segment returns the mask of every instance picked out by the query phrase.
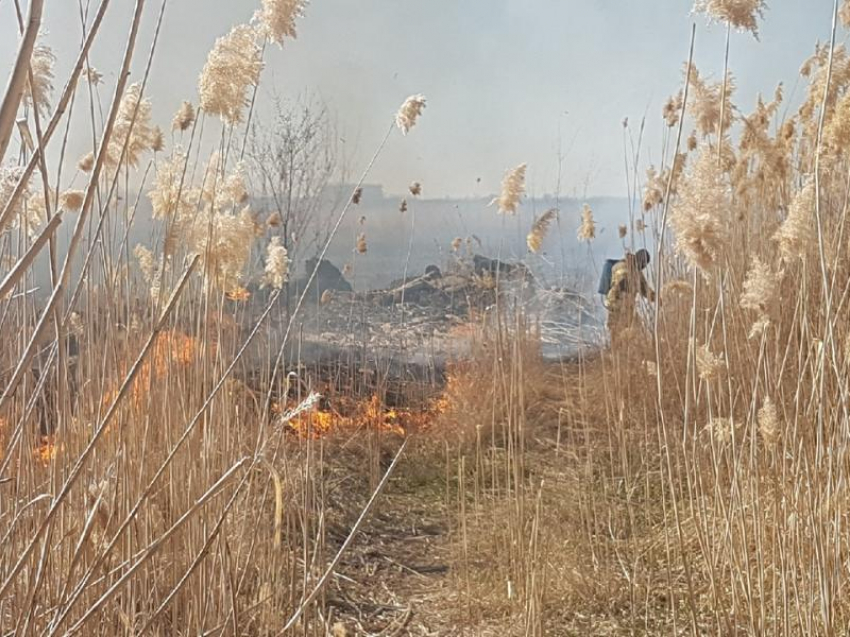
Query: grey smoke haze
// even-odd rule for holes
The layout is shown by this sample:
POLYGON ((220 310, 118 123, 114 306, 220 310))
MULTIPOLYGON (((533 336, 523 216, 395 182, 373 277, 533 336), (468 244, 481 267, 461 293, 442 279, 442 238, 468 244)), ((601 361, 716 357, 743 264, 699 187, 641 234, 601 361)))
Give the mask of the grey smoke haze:
MULTIPOLYGON (((571 196, 626 195, 621 120, 627 116, 634 125, 646 114, 648 121, 642 156, 643 164, 659 160, 661 142, 660 109, 667 96, 678 89, 690 35, 690 0, 430 0, 313 0, 299 26, 299 37, 281 50, 269 47, 258 113, 262 118, 272 92, 288 98, 311 92, 327 102, 336 115, 341 139, 353 172, 364 167, 399 104, 409 93, 422 92, 430 99, 424 117, 406 140, 395 134, 369 177, 391 193, 402 193, 413 179, 422 182, 430 196, 482 196, 497 190, 504 169, 526 161, 529 165, 529 193, 539 195, 559 188, 558 153, 562 152, 560 191, 571 196)), ((761 26, 761 41, 736 32, 731 41, 731 63, 738 86, 736 102, 745 111, 751 108, 759 91, 770 95, 778 82, 785 81, 790 104, 803 92, 796 71, 817 40, 828 40, 832 0, 774 0, 761 26)), ((181 99, 197 101, 196 78, 214 41, 236 23, 249 20, 260 0, 169 0, 147 92, 153 101, 156 120, 166 128, 181 99)), ((120 61, 134 4, 128 0, 113 0, 90 62, 106 76, 100 96, 107 101, 120 61)), ((62 86, 81 38, 79 1, 53 0, 46 3, 46 40, 58 54, 56 86, 62 86)), ((717 75, 722 68, 724 29, 697 16, 696 60, 702 72, 717 75)), ((6 77, 16 47, 17 27, 12 0, 0 0, 0 72, 6 77)), ((161 2, 149 2, 131 79, 141 79, 161 2)), ((69 145, 73 157, 85 151, 92 133, 76 126, 69 145)), ((92 14, 97 3, 83 0, 92 14)), ((75 123, 87 115, 78 108, 75 123)))

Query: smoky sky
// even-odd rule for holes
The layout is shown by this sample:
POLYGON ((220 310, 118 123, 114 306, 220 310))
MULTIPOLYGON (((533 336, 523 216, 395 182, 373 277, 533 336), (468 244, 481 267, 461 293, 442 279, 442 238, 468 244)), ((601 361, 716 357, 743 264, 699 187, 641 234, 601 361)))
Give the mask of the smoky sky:
MULTIPOLYGON (((298 39, 266 49, 266 66, 258 96, 258 117, 265 118, 273 95, 293 99, 306 95, 325 101, 334 117, 340 145, 351 175, 358 176, 383 137, 399 104, 411 93, 424 93, 429 101, 423 117, 407 138, 394 132, 368 178, 391 192, 402 193, 411 181, 422 181, 426 196, 481 196, 497 190, 504 170, 524 162, 529 164, 528 187, 532 195, 559 191, 567 196, 625 195, 624 141, 623 119, 627 117, 636 143, 642 117, 647 121, 640 152, 642 168, 660 159, 662 143, 661 107, 680 85, 693 21, 697 24, 695 59, 701 72, 719 78, 723 67, 725 31, 721 25, 709 25, 703 16, 692 16, 689 0, 312 0, 298 26, 298 39)), ((753 107, 759 92, 770 97, 779 81, 785 83, 788 108, 793 109, 806 88, 797 71, 818 40, 829 41, 832 0, 773 0, 761 24, 759 41, 746 33, 732 33, 729 62, 737 84, 735 103, 745 113, 753 107)), ((213 42, 235 24, 249 21, 260 0, 167 0, 146 94, 153 101, 155 120, 166 129, 182 99, 197 102, 197 78, 213 42)), ((58 53, 54 98, 65 81, 82 37, 80 0, 46 0, 44 40, 58 53)), ((112 0, 100 38, 92 51, 91 64, 105 75, 99 95, 105 109, 121 62, 134 3, 129 0, 112 0)), ((13 0, 0 0, 0 70, 6 78, 18 43, 13 0)), ((148 0, 130 79, 142 79, 162 1, 148 0)), ((81 154, 91 147, 91 131, 74 124, 68 153, 81 154)), ((98 2, 81 0, 91 16, 98 2)), ((77 109, 74 122, 84 121, 86 107, 77 109)))

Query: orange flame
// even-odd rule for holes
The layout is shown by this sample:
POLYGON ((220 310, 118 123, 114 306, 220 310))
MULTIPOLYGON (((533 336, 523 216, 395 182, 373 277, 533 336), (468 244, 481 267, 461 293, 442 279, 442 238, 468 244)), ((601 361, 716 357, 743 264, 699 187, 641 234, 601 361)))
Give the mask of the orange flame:
MULTIPOLYGON (((301 415, 289 422, 287 426, 301 437, 320 438, 335 433, 349 432, 353 433, 365 429, 403 436, 413 429, 420 429, 432 420, 436 413, 433 409, 417 410, 386 407, 378 395, 374 395, 368 400, 353 400, 342 397, 337 400, 338 409, 318 410, 301 415)), ((280 414, 285 410, 278 405, 274 405, 273 410, 280 414)))
POLYGON ((238 302, 242 302, 246 301, 250 298, 251 294, 246 288, 240 286, 230 290, 226 293, 226 297, 230 300, 238 302))
MULTIPOLYGON (((143 363, 133 382, 132 391, 134 404, 138 407, 142 404, 146 396, 151 382, 165 375, 172 364, 184 368, 197 360, 200 350, 197 339, 186 334, 175 330, 169 330, 160 333, 155 339, 151 352, 143 363)), ((103 403, 105 407, 109 406, 118 394, 119 386, 104 394, 103 403)), ((126 369, 121 371, 121 377, 127 374, 126 369)))
POLYGON ((39 445, 35 448, 34 453, 35 458, 44 466, 48 466, 56 457, 61 447, 55 443, 54 436, 52 435, 42 435, 40 439, 39 445))

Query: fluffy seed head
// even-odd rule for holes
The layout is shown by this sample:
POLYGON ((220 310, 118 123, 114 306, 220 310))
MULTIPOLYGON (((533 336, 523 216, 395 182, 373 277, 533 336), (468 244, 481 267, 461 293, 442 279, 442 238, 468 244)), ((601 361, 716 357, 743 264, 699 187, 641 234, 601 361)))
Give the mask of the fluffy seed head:
POLYGON ((152 110, 151 101, 141 98, 141 84, 135 83, 127 89, 121 100, 111 139, 107 151, 107 163, 111 166, 117 166, 123 161, 132 166, 136 166, 142 153, 152 148, 156 140, 156 131, 151 122, 152 110), (122 154, 126 143, 126 154, 122 154))
POLYGON ((159 126, 155 126, 153 132, 151 143, 151 150, 156 153, 162 151, 164 147, 164 134, 162 130, 159 126))
POLYGON ((421 194, 421 190, 422 190, 420 182, 413 182, 409 187, 409 189, 410 193, 414 196, 418 196, 421 194))
POLYGON ((692 170, 685 178, 679 189, 679 197, 673 205, 670 217, 670 221, 676 236, 676 248, 692 266, 699 268, 706 276, 717 262, 725 242, 728 214, 730 207, 730 190, 718 168, 716 158, 711 152, 704 151, 699 156, 692 170))
POLYGON ((23 97, 25 104, 31 107, 37 107, 40 113, 46 113, 50 107, 49 101, 53 86, 52 82, 54 78, 53 68, 56 58, 50 47, 43 45, 38 45, 32 50, 31 65, 33 84, 27 79, 23 97))
POLYGON ((368 248, 365 233, 359 233, 356 239, 356 249, 358 253, 363 254, 367 254, 368 248))
POLYGON ((172 130, 179 131, 184 131, 191 127, 195 120, 195 111, 191 102, 187 101, 183 101, 180 107, 176 113, 172 121, 172 130))
POLYGON ((60 195, 60 205, 64 210, 75 211, 80 210, 84 202, 85 192, 82 190, 67 190, 60 195))
POLYGON ((625 239, 628 233, 628 229, 626 224, 620 224, 618 227, 618 235, 620 239, 625 239))
POLYGON ((258 84, 262 68, 261 51, 255 40, 255 32, 249 25, 237 25, 226 35, 219 38, 210 52, 199 79, 200 106, 208 113, 219 116, 223 121, 231 125, 239 123, 242 119, 242 113, 247 100, 248 87, 258 84))
POLYGON ((674 96, 670 96, 664 106, 662 114, 667 126, 671 128, 678 124, 680 117, 683 99, 683 91, 681 90, 674 96))
POLYGON ((32 240, 35 238, 44 219, 46 219, 46 207, 44 195, 40 192, 36 192, 27 199, 26 203, 21 212, 13 221, 13 227, 22 228, 32 240))
POLYGON ((405 213, 408 209, 408 204, 406 199, 402 199, 399 206, 399 210, 401 213, 405 213))
POLYGON ((708 342, 696 348, 696 364, 700 379, 709 381, 717 377, 725 367, 725 362, 710 350, 708 342))
POLYGON ((809 179, 800 191, 796 193, 790 205, 788 214, 773 238, 779 245, 780 254, 786 259, 803 257, 815 241, 814 225, 815 221, 815 202, 816 192, 813 179, 809 179))
POLYGON ((255 235, 255 225, 250 209, 245 207, 238 213, 234 214, 224 210, 207 209, 197 217, 189 232, 190 238, 191 252, 200 255, 206 277, 205 284, 212 284, 226 293, 238 288, 245 267, 249 260, 255 235))
POLYGON ((296 20, 301 17, 307 4, 307 0, 263 0, 261 9, 254 14, 254 21, 258 23, 258 29, 261 34, 282 47, 285 38, 290 37, 294 39, 297 37, 296 26, 296 20))
POLYGON ((184 168, 186 160, 186 156, 181 149, 177 147, 167 160, 158 163, 152 187, 148 194, 152 207, 153 217, 157 219, 187 217, 191 217, 197 206, 199 197, 199 191, 188 186, 188 178, 184 178, 184 168))
POLYGON ((87 173, 91 171, 93 167, 94 161, 94 156, 93 152, 89 152, 78 160, 77 167, 83 172, 87 173))
MULTIPOLYGON (((6 164, 0 164, 0 213, 5 209, 19 181, 23 174, 23 168, 6 164)), ((28 195, 28 190, 25 189, 24 193, 18 199, 15 206, 12 210, 12 214, 15 218, 21 214, 23 208, 22 203, 28 195)))
POLYGON ((764 17, 764 12, 767 7, 765 0, 696 0, 693 11, 704 13, 714 20, 728 23, 736 29, 752 33, 754 37, 758 40, 758 19, 764 17))
POLYGON ((737 423, 731 418, 724 418, 716 417, 711 419, 709 427, 716 442, 722 445, 731 442, 737 431, 738 427, 737 423))
POLYGON ((643 206, 644 211, 648 211, 662 203, 664 195, 664 185, 661 177, 657 172, 653 165, 647 169, 647 180, 644 187, 643 206))
POLYGON ((577 233, 578 239, 581 241, 592 241, 596 236, 595 227, 595 223, 592 210, 588 204, 584 204, 582 211, 582 221, 577 233))
POLYGON ((426 97, 420 94, 409 96, 398 110, 395 119, 396 125, 405 136, 416 123, 417 119, 422 113, 422 111, 426 105, 426 97))
POLYGON ((102 83, 103 74, 93 67, 89 66, 88 68, 84 69, 80 77, 85 79, 94 86, 97 86, 102 83))
POLYGON ((743 309, 756 311, 760 318, 767 319, 772 307, 778 299, 780 280, 781 275, 775 272, 757 256, 754 256, 743 285, 744 290, 739 303, 743 309))
POLYGON ((516 214, 520 200, 525 191, 525 180, 527 165, 523 163, 513 169, 506 172, 502 182, 501 194, 490 203, 490 205, 497 204, 499 212, 505 214, 516 214))
POLYGON ((271 239, 267 248, 267 253, 264 282, 272 287, 276 289, 281 289, 288 278, 289 260, 286 248, 280 244, 280 236, 274 236, 271 239))
MULTIPOLYGON (((709 82, 704 80, 696 67, 692 65, 690 73, 690 88, 692 96, 689 100, 688 109, 694 120, 698 131, 704 137, 717 134, 722 112, 723 118, 722 132, 726 132, 730 127, 733 121, 733 111, 731 99, 735 89, 735 82, 731 75, 727 75, 725 91, 725 106, 721 108, 721 98, 724 94, 723 81, 709 82)), ((685 65, 685 74, 687 77, 687 65, 685 65)))
POLYGON ((361 200, 362 194, 362 187, 357 187, 354 191, 352 195, 351 202, 355 205, 359 205, 361 200))
POLYGON ((538 252, 551 224, 558 216, 558 209, 552 208, 539 217, 534 223, 530 232, 527 236, 527 245, 529 250, 534 253, 538 252))
POLYGON ((776 407, 772 400, 768 397, 764 402, 758 413, 758 423, 760 433, 766 444, 774 444, 779 442, 781 435, 781 429, 776 407))
POLYGON ((326 305, 332 300, 333 296, 333 291, 330 289, 325 289, 320 298, 320 305, 326 305))
POLYGON ((146 246, 139 244, 134 249, 134 254, 138 262, 141 271, 146 282, 149 286, 149 293, 154 303, 159 302, 163 281, 162 272, 153 253, 146 246))
POLYGON ((461 247, 463 243, 463 239, 460 237, 455 237, 451 243, 451 247, 452 251, 457 252, 461 247))
POLYGON ((143 275, 148 282, 152 279, 156 266, 156 262, 152 251, 142 244, 138 244, 133 251, 143 275))
POLYGON ((693 287, 689 282, 679 279, 675 280, 671 280, 664 284, 661 293, 661 297, 665 299, 670 298, 685 298, 691 296, 693 292, 693 287))

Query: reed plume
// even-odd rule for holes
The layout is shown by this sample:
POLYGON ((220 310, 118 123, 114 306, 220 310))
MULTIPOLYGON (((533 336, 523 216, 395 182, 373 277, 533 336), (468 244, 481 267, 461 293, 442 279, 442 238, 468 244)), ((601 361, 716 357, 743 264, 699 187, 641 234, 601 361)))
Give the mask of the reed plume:
POLYGON ((764 17, 764 12, 767 7, 765 0, 696 0, 692 11, 705 13, 710 19, 727 23, 739 30, 749 32, 757 39, 759 35, 758 28, 758 19, 764 17))
POLYGON ((24 91, 23 100, 25 104, 32 108, 38 108, 40 113, 45 114, 50 110, 50 95, 53 89, 53 83, 54 75, 53 68, 56 58, 51 48, 45 45, 39 45, 34 48, 30 63, 32 75, 32 84, 28 78, 24 91))
POLYGON ((782 223, 773 238, 778 242, 780 254, 787 260, 803 257, 815 243, 815 202, 816 192, 813 178, 808 178, 801 190, 796 193, 789 207, 788 215, 782 223))
POLYGON ((243 111, 247 101, 247 92, 250 86, 257 86, 263 66, 260 47, 256 43, 254 29, 247 25, 237 25, 226 35, 218 38, 208 57, 199 79, 200 106, 208 113, 219 116, 226 124, 235 125, 242 121, 243 111))
POLYGON ((499 212, 505 214, 516 214, 520 200, 525 191, 525 180, 527 165, 524 163, 513 169, 507 171, 504 176, 502 183, 501 192, 499 196, 491 201, 490 205, 497 204, 499 212))
POLYGON ((177 112, 176 112, 172 121, 172 130, 177 131, 184 131, 191 127, 194 122, 196 117, 194 107, 191 102, 184 100, 177 112))
POLYGON ((94 163, 94 156, 93 152, 89 152, 78 160, 77 166, 80 171, 87 173, 91 171, 93 167, 94 163))
POLYGON ((396 124, 400 131, 405 135, 413 128, 426 105, 426 97, 420 94, 409 96, 398 110, 395 118, 396 124))
POLYGON ((699 378, 705 381, 716 379, 725 367, 725 361, 711 351, 708 343, 704 343, 703 345, 696 347, 696 362, 699 378))
POLYGON ((285 247, 281 245, 279 236, 273 236, 267 247, 267 255, 266 259, 264 283, 275 289, 281 289, 288 279, 289 263, 288 253, 285 247))
POLYGON ((592 241, 596 236, 596 227, 591 207, 587 204, 584 203, 582 211, 582 220, 577 232, 577 236, 580 241, 592 241))
POLYGON ((716 158, 711 152, 704 150, 699 156, 690 173, 684 177, 677 200, 673 203, 670 218, 670 223, 674 230, 677 250, 691 266, 697 268, 707 277, 716 264, 725 245, 729 219, 730 199, 729 187, 718 169, 716 158))
POLYGON ((558 208, 552 208, 539 217, 534 223, 530 232, 527 236, 527 245, 529 250, 535 253, 539 251, 551 224, 558 217, 558 208))
POLYGON ((296 28, 296 20, 303 16, 304 10, 307 4, 307 0, 262 0, 262 8, 255 13, 254 20, 258 25, 259 32, 270 40, 282 46, 285 38, 289 37, 295 39, 297 35, 296 28))
POLYGON ((760 433, 765 443, 771 445, 778 443, 781 437, 781 428, 776 406, 768 396, 765 400, 762 406, 759 410, 757 419, 760 433))
POLYGON ((84 200, 85 192, 82 190, 73 189, 64 191, 60 196, 59 202, 61 207, 66 210, 73 211, 81 210, 84 200))
POLYGON ((149 100, 141 97, 141 85, 136 83, 127 88, 121 100, 111 139, 107 151, 107 164, 114 168, 123 162, 132 167, 137 166, 142 153, 152 149, 156 139, 156 130, 151 122, 152 114, 152 106, 149 100))

